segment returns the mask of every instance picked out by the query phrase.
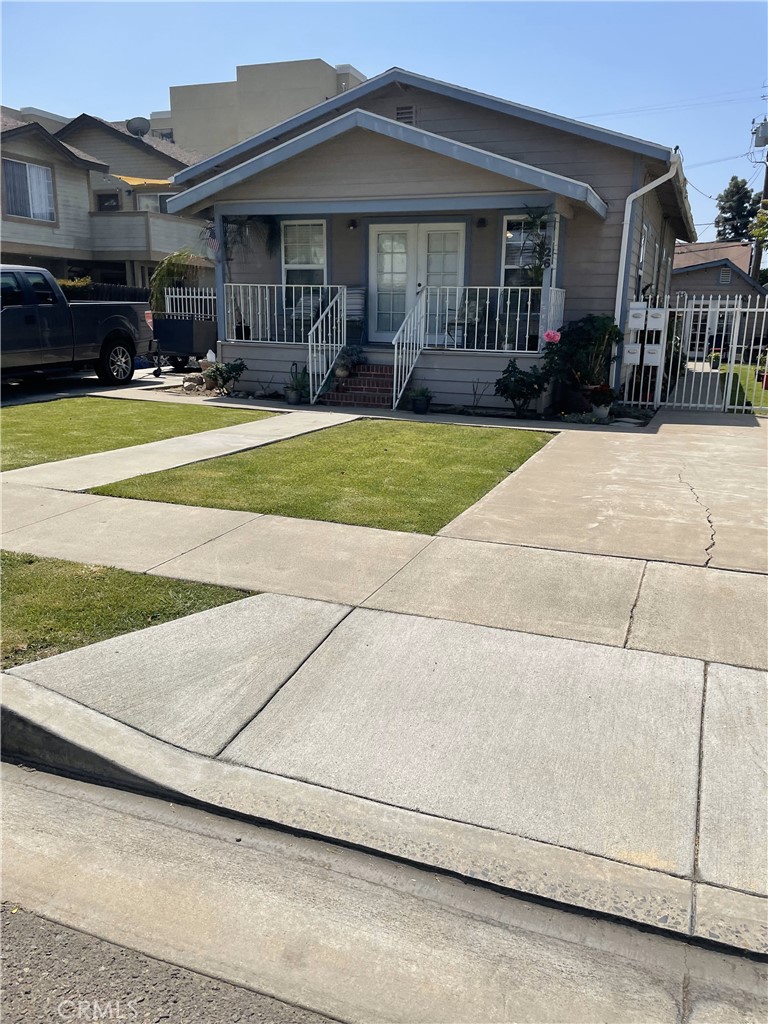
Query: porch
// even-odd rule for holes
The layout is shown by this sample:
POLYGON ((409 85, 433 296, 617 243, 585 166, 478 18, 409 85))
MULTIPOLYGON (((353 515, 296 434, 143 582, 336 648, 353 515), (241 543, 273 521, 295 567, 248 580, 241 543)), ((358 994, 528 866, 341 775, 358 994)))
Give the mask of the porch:
MULTIPOLYGON (((481 356, 495 355, 493 373, 513 354, 535 358, 540 350, 544 332, 562 325, 566 291, 555 287, 426 286, 419 292, 411 309, 400 311, 389 306, 383 310, 380 296, 375 311, 369 311, 369 295, 366 288, 334 285, 225 284, 224 289, 224 316, 219 319, 221 340, 254 368, 274 367, 295 362, 307 366, 312 404, 333 388, 333 365, 346 344, 362 345, 371 368, 365 373, 376 380, 368 403, 365 386, 357 397, 345 385, 345 401, 397 407, 420 361, 428 361, 432 377, 443 364, 450 375, 460 374, 467 386, 482 367, 492 368, 481 356), (448 360, 425 359, 441 353, 455 357, 448 360), (382 340, 382 327, 388 327, 391 340, 382 340), (390 393, 383 402, 384 388, 390 393)), ((175 291, 167 303, 175 315, 215 318, 216 308, 207 295, 203 315, 200 296, 190 290, 188 295, 175 291)), ((484 395, 490 382, 477 378, 484 395)), ((472 396, 477 402, 477 387, 472 396)))

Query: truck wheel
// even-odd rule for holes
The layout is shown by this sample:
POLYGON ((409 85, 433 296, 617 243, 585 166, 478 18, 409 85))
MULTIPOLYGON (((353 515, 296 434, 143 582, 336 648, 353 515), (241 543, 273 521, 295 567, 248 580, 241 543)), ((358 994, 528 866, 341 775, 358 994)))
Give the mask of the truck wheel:
POLYGON ((134 372, 134 358, 132 350, 123 338, 118 337, 113 339, 107 339, 103 345, 97 368, 97 375, 100 381, 105 384, 123 384, 128 382, 132 379, 134 372))

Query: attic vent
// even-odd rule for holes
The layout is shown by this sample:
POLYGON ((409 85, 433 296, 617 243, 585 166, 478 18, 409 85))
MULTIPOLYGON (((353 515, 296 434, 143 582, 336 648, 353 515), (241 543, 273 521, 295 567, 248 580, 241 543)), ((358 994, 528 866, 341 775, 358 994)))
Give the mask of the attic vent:
POLYGON ((721 268, 719 274, 719 284, 723 285, 727 285, 731 283, 731 279, 732 273, 730 268, 721 268))
POLYGON ((397 122, 406 124, 415 125, 416 118, 415 113, 415 107, 411 105, 412 106, 402 106, 396 107, 396 111, 395 118, 397 122))

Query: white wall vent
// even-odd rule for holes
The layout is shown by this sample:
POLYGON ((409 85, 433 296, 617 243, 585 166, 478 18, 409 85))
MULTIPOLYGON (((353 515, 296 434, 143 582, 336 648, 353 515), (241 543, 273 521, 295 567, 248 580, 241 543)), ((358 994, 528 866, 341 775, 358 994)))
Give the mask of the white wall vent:
POLYGON ((730 268, 721 268, 719 274, 719 285, 729 285, 731 282, 732 272, 730 268))
POLYGON ((396 107, 395 118, 397 122, 406 124, 415 125, 416 120, 415 107, 411 105, 409 106, 402 106, 396 107))

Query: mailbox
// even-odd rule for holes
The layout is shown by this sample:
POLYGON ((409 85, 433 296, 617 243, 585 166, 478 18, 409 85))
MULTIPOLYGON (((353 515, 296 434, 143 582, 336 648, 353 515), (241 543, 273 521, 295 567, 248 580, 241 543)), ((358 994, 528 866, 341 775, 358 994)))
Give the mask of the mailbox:
POLYGON ((668 317, 668 310, 663 307, 658 308, 651 308, 647 311, 646 324, 647 331, 662 331, 666 329, 668 317))
POLYGON ((640 363, 642 346, 639 344, 629 344, 625 343, 623 346, 623 354, 622 359, 623 365, 639 365, 640 363))
POLYGON ((647 304, 643 302, 630 302, 628 321, 627 328, 632 331, 636 331, 645 329, 646 324, 647 304))
POLYGON ((644 348, 643 357, 643 366, 661 366, 661 360, 662 344, 646 344, 644 348))

